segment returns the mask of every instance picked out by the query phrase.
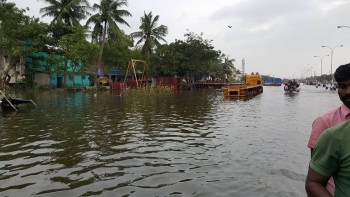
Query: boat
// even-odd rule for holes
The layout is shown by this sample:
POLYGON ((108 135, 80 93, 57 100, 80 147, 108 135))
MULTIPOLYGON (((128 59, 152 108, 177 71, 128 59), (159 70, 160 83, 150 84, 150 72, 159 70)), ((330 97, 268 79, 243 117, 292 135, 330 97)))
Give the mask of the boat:
POLYGON ((1 90, 0 93, 2 93, 3 96, 0 101, 1 108, 6 109, 13 109, 17 111, 19 110, 14 106, 17 106, 21 104, 31 103, 37 107, 37 106, 33 100, 31 99, 15 98, 10 98, 12 97, 7 98, 3 92, 1 90))
POLYGON ((9 98, 3 97, 0 101, 1 101, 0 103, 1 107, 7 109, 11 109, 11 108, 16 110, 17 112, 17 108, 14 106, 17 106, 21 104, 31 103, 37 107, 37 106, 34 102, 34 101, 30 99, 16 98, 9 98))
POLYGON ((17 105, 27 103, 32 103, 32 100, 31 99, 15 98, 6 98, 8 99, 2 98, 1 100, 1 104, 4 105, 10 105, 10 103, 9 103, 10 101, 13 105, 17 105))
POLYGON ((223 87, 224 96, 227 97, 250 97, 258 95, 262 93, 263 91, 263 86, 261 85, 247 85, 243 84, 241 85, 235 85, 227 86, 223 87))
POLYGON ((300 91, 300 85, 294 78, 293 82, 292 80, 288 80, 284 85, 284 89, 285 93, 296 93, 300 91))
POLYGON ((246 75, 245 78, 245 83, 243 84, 229 85, 223 87, 224 97, 229 98, 235 98, 250 97, 258 95, 262 93, 263 92, 262 77, 259 75, 246 75))

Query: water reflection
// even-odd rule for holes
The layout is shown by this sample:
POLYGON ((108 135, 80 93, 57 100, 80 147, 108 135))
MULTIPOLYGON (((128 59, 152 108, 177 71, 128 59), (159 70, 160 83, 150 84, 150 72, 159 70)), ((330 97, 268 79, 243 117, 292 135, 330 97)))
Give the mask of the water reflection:
POLYGON ((188 91, 156 96, 137 96, 114 93, 79 93, 39 94, 34 96, 39 108, 28 107, 16 113, 3 112, 0 119, 0 195, 5 196, 41 195, 45 196, 88 196, 92 195, 111 196, 304 196, 303 182, 309 157, 306 142, 311 120, 318 113, 338 103, 336 95, 323 92, 304 91, 292 98, 283 94, 283 89, 275 88, 264 88, 264 93, 250 99, 225 100, 220 92, 210 91, 188 91), (320 106, 310 104, 310 98, 314 99, 312 103, 322 102, 327 99, 328 104, 320 106))

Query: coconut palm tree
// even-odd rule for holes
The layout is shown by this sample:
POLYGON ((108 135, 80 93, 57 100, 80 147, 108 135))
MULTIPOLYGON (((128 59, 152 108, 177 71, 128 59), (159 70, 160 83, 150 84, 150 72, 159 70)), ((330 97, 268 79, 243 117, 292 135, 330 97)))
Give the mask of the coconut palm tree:
POLYGON ((130 27, 128 23, 124 19, 123 17, 132 16, 128 11, 120 8, 123 6, 127 6, 127 0, 101 0, 100 4, 94 4, 92 9, 97 9, 98 13, 90 17, 85 25, 87 26, 92 23, 94 24, 92 33, 92 37, 94 41, 101 42, 101 48, 98 61, 98 66, 100 66, 103 53, 103 50, 107 34, 110 37, 114 36, 116 37, 120 34, 120 30, 118 26, 118 23, 126 25, 130 27))
POLYGON ((157 23, 159 19, 159 15, 158 15, 153 18, 153 16, 152 12, 147 13, 149 14, 144 13, 144 15, 141 19, 141 24, 139 28, 142 31, 135 32, 130 35, 133 38, 141 38, 137 41, 136 45, 139 45, 140 43, 144 43, 142 49, 143 54, 148 57, 149 54, 151 54, 154 48, 160 45, 160 40, 166 42, 164 38, 168 32, 168 27, 163 25, 157 26, 157 23))
POLYGON ((45 13, 41 16, 45 17, 48 16, 53 18, 53 22, 62 22, 70 26, 81 26, 80 24, 80 20, 82 20, 86 18, 86 16, 91 15, 89 11, 91 8, 88 0, 41 0, 49 4, 49 6, 40 9, 40 13, 45 13))
POLYGON ((237 70, 234 65, 235 59, 230 59, 228 55, 226 56, 225 54, 224 59, 224 61, 223 66, 224 74, 227 78, 227 76, 231 76, 231 78, 233 74, 236 73, 236 69, 237 70))

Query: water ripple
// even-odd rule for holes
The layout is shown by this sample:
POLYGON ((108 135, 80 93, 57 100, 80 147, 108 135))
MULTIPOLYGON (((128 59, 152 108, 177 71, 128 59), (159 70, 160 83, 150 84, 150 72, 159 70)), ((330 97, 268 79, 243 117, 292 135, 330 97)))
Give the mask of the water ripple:
POLYGON ((108 93, 100 93, 96 98, 89 93, 59 94, 48 94, 38 95, 35 99, 40 108, 23 108, 19 113, 3 113, 0 117, 0 196, 28 196, 32 195, 49 196, 209 196, 305 196, 303 187, 309 156, 306 144, 312 119, 318 114, 339 104, 336 94, 305 87, 299 96, 291 97, 283 94, 279 87, 266 87, 263 94, 251 99, 225 100, 220 92, 208 91, 180 92, 176 94, 142 98, 129 96, 116 97, 108 93))

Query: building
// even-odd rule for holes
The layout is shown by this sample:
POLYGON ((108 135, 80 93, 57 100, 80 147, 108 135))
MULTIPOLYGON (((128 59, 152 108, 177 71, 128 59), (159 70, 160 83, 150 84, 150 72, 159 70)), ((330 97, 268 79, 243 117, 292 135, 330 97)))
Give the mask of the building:
POLYGON ((64 62, 59 55, 51 56, 45 52, 39 52, 25 58, 26 67, 31 74, 26 77, 32 77, 32 81, 38 86, 48 86, 52 88, 60 88, 64 87, 81 88, 87 86, 89 86, 91 82, 89 73, 82 70, 82 64, 76 65, 69 61, 64 62), (51 63, 48 62, 51 61, 51 63))

